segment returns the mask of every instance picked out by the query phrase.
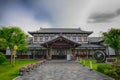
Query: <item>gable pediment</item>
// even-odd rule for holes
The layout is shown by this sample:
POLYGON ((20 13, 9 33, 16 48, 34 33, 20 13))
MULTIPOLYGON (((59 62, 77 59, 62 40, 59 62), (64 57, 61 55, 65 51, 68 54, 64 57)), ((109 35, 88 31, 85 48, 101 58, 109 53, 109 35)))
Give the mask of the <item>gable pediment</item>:
POLYGON ((49 41, 42 44, 40 44, 46 47, 53 46, 53 47, 55 46, 59 47, 57 46, 65 46, 68 47, 66 46, 70 47, 69 46, 75 47, 76 45, 80 45, 78 43, 68 39, 62 36, 60 36, 54 39, 49 41))

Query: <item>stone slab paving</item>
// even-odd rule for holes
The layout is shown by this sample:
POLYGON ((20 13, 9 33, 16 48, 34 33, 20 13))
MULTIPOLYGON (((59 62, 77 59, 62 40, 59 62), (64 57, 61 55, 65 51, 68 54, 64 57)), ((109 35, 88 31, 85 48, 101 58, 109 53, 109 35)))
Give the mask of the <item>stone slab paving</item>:
POLYGON ((16 79, 17 80, 114 80, 107 76, 96 72, 97 71, 91 71, 88 69, 84 67, 78 63, 72 62, 48 62, 42 65, 38 68, 30 73, 24 76, 22 76, 16 79))

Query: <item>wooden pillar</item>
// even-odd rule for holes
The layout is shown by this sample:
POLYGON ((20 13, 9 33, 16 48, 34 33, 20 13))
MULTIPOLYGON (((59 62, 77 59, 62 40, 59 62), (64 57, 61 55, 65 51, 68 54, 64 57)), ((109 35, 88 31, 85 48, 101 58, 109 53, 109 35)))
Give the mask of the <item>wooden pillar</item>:
POLYGON ((46 59, 48 59, 48 48, 46 51, 46 59))
POLYGON ((72 55, 72 48, 70 46, 70 58, 72 55))
POLYGON ((90 54, 89 56, 90 52, 90 49, 88 49, 88 59, 90 59, 90 54))
POLYGON ((75 60, 77 60, 77 56, 78 58, 77 54, 77 50, 75 48, 74 59, 75 60))
POLYGON ((86 57, 88 60, 88 49, 86 47, 86 57))
POLYGON ((35 55, 36 53, 35 48, 33 54, 33 59, 35 59, 35 55))
POLYGON ((81 58, 81 49, 78 50, 79 54, 78 52, 79 58, 81 58))
POLYGON ((50 61, 52 58, 52 47, 50 47, 50 61))
POLYGON ((72 50, 70 46, 70 56, 72 54, 72 50))
POLYGON ((92 58, 94 58, 94 48, 92 48, 92 53, 93 51, 92 55, 92 58))

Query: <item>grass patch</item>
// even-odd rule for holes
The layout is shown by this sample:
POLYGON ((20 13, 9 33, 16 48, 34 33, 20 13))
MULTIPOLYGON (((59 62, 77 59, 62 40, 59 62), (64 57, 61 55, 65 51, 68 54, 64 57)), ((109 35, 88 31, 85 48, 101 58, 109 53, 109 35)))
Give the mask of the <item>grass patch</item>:
POLYGON ((19 69, 21 66, 25 66, 25 65, 33 63, 39 61, 37 60, 16 60, 16 63, 14 67, 11 65, 10 65, 8 61, 5 63, 1 65, 0 66, 0 80, 11 80, 19 75, 19 69))

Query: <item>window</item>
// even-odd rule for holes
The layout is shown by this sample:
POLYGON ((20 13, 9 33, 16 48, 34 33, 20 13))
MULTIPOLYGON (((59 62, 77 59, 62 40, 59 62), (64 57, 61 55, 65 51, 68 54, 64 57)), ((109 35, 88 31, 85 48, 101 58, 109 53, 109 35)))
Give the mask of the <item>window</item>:
POLYGON ((34 42, 37 42, 37 38, 38 40, 37 36, 34 36, 34 42))
POLYGON ((87 42, 88 41, 86 36, 85 38, 84 36, 84 42, 87 42))
POLYGON ((70 36, 68 36, 68 39, 70 39, 70 36))
POLYGON ((74 36, 73 35, 73 40, 76 41, 76 37, 74 36))
POLYGON ((48 36, 46 36, 45 39, 46 42, 48 40, 48 36))
POLYGON ((51 36, 51 39, 55 38, 53 37, 55 36, 51 36))
POLYGON ((43 41, 43 37, 41 35, 39 39, 40 39, 40 43, 41 42, 43 41))
POLYGON ((78 37, 78 41, 81 42, 82 41, 82 37, 78 37))

